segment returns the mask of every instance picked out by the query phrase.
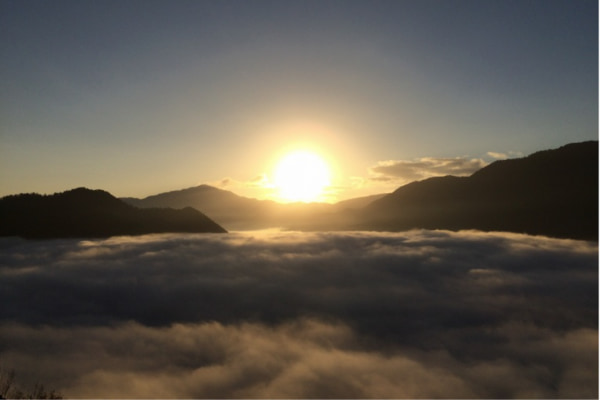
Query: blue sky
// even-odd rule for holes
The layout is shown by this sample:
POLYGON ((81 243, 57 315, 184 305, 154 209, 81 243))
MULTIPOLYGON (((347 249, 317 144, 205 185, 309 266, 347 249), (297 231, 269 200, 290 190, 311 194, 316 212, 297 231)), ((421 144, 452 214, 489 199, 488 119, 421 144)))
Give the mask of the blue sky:
POLYGON ((90 1, 0 1, 0 195, 22 192, 50 193, 80 186, 105 189, 118 196, 143 196, 209 182, 248 196, 268 197, 270 192, 259 184, 268 179, 279 156, 297 148, 310 148, 325 157, 332 167, 332 200, 390 190, 406 181, 401 177, 377 176, 374 172, 381 163, 447 160, 458 156, 474 165, 492 161, 489 151, 511 157, 598 137, 598 5, 596 1, 90 1))

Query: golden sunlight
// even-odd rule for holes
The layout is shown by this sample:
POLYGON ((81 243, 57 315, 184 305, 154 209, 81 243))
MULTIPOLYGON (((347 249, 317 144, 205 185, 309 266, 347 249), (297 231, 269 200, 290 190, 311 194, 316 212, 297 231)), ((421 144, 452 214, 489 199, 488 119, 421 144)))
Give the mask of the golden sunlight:
POLYGON ((284 156, 279 162, 276 167, 274 175, 274 182, 278 192, 278 196, 285 201, 293 201, 312 202, 321 200, 324 194, 324 190, 330 185, 330 175, 329 166, 321 157, 314 153, 306 151, 295 151, 284 156))

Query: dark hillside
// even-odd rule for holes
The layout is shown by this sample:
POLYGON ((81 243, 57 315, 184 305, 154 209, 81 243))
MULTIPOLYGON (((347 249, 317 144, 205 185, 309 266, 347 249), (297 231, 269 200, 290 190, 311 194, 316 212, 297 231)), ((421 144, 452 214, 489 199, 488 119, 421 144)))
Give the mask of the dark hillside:
POLYGON ((216 221, 231 230, 263 229, 276 227, 285 228, 302 224, 320 217, 324 213, 332 213, 333 205, 322 203, 292 203, 284 204, 275 202, 271 200, 261 200, 240 196, 232 192, 205 185, 200 186, 162 193, 141 199, 131 198, 124 198, 123 201, 138 207, 170 207, 175 208, 192 207, 209 215, 216 221))
POLYGON ((469 177, 459 178, 450 176, 430 179, 411 183, 400 188, 391 194, 373 202, 364 209, 357 227, 361 229, 390 230, 402 230, 414 228, 441 229, 464 229, 497 230, 582 239, 598 240, 598 141, 570 144, 557 149, 538 152, 524 158, 498 161, 476 172, 469 177))
POLYGON ((140 209, 127 204, 104 191, 79 188, 53 195, 23 194, 8 196, 0 199, 0 236, 19 236, 29 238, 90 237, 105 237, 117 235, 128 235, 169 232, 225 232, 224 229, 203 214, 190 207, 182 210, 164 209, 140 209))

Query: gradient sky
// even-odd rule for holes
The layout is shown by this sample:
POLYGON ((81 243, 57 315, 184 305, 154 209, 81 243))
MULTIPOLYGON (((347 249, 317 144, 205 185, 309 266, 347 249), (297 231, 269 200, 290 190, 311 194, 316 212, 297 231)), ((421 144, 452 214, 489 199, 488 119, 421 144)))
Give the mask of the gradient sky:
POLYGON ((80 186, 105 189, 118 196, 142 196, 208 183, 248 196, 267 197, 259 182, 270 177, 275 162, 284 152, 304 146, 323 155, 333 165, 333 199, 392 190, 403 178, 378 175, 376 167, 421 161, 424 156, 433 163, 457 156, 479 164, 492 161, 494 157, 516 156, 573 142, 598 138, 598 4, 596 0, 534 1, 148 1, 1 1, 0 6, 0 195, 24 192, 52 193, 80 186))

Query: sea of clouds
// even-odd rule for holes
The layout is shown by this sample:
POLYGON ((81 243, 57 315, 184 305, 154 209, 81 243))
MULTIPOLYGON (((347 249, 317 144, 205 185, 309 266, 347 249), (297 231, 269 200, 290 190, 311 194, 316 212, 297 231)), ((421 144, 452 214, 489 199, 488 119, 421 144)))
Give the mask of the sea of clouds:
POLYGON ((398 233, 364 232, 307 233, 271 231, 218 234, 169 234, 90 240, 75 239, 32 241, 4 237, 0 245, 0 367, 13 368, 24 382, 42 382, 69 397, 173 397, 384 398, 487 397, 590 398, 598 396, 598 243, 503 233, 420 231, 398 233))

